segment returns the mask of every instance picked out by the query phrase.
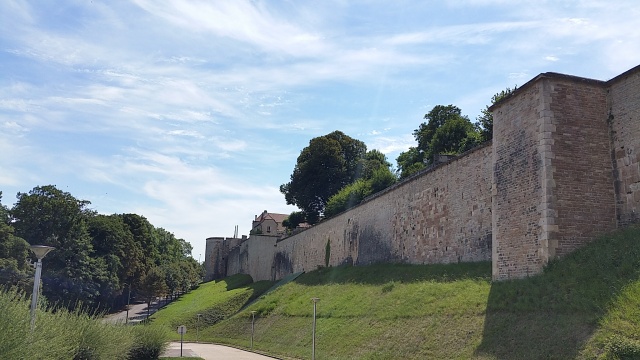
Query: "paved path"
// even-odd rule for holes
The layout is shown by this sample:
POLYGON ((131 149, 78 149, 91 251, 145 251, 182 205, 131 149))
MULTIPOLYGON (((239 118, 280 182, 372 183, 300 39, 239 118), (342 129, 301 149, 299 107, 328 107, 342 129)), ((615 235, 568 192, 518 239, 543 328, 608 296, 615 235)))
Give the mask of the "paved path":
MULTIPOLYGON (((147 312, 151 315, 158 311, 160 307, 165 305, 165 301, 159 302, 153 301, 155 302, 151 302, 151 306, 148 310, 147 303, 131 303, 129 311, 129 323, 135 323, 143 320, 147 318, 147 312)), ((103 321, 113 323, 125 323, 126 321, 127 314, 126 310, 118 312, 107 315, 103 318, 103 321)))
MULTIPOLYGON (((184 342, 182 355, 183 357, 192 356, 200 357, 206 360, 273 360, 273 358, 241 350, 235 348, 212 344, 200 343, 190 343, 184 342)), ((161 357, 180 357, 180 342, 171 342, 169 348, 161 357)))

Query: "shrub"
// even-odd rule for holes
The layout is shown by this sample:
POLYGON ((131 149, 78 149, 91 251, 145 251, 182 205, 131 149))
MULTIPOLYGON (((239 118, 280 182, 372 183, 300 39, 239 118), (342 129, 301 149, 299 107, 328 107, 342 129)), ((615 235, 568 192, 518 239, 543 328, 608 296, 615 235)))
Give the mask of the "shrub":
POLYGON ((156 359, 167 349, 169 336, 168 332, 164 327, 148 324, 150 325, 140 325, 133 327, 133 344, 129 352, 128 359, 133 360, 141 360, 156 359))

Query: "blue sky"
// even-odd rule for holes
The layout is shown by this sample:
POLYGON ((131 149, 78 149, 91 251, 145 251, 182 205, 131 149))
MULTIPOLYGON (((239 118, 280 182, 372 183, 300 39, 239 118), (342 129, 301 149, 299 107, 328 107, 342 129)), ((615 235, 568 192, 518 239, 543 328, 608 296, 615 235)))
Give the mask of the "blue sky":
POLYGON ((640 64, 640 4, 636 1, 518 1, 506 0, 390 1, 349 0, 297 1, 132 0, 32 1, 6 0, 0 1, 0 188, 5 206, 14 204, 16 192, 26 192, 39 185, 53 184, 78 198, 90 201, 99 213, 137 213, 194 245, 193 257, 204 259, 205 238, 212 236, 232 236, 236 224, 242 234, 248 234, 253 216, 265 210, 281 213, 293 211, 277 188, 287 182, 300 152, 312 138, 338 129, 381 151, 394 163, 398 153, 415 144, 411 133, 422 121, 422 116, 437 104, 455 104, 473 120, 497 91, 522 84, 539 73, 551 71, 604 80, 640 64))

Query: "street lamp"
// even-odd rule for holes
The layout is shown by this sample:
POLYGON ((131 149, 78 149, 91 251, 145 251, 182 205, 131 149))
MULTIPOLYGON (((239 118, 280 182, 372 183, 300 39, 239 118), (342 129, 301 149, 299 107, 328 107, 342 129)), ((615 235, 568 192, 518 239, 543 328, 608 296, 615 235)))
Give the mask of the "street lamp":
POLYGON ((132 284, 128 283, 128 294, 126 312, 126 317, 125 324, 128 324, 129 316, 130 298, 131 289, 131 285, 132 284))
POLYGON ((252 318, 251 333, 251 348, 253 351, 254 335, 254 329, 255 317, 256 311, 251 311, 252 318))
POLYGON ((316 320, 316 306, 317 302, 321 299, 317 298, 312 298, 313 306, 313 316, 312 337, 312 360, 315 360, 315 346, 316 320))
POLYGON ((36 269, 33 290, 31 306, 31 328, 33 331, 35 324, 36 309, 38 298, 39 290, 41 274, 42 266, 42 259, 51 251, 56 248, 48 246, 40 245, 32 245, 30 250, 34 253, 38 260, 36 264, 36 269))
POLYGON ((200 342, 199 341, 199 326, 200 318, 202 315, 203 314, 199 313, 197 315, 196 333, 196 343, 200 342))

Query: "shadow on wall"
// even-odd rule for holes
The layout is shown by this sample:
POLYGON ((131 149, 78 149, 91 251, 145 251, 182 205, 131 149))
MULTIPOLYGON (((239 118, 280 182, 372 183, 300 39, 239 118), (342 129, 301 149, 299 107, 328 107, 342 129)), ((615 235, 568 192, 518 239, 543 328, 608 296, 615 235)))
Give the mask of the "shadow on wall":
MULTIPOLYGON (((578 356, 578 352, 593 335, 596 327, 627 285, 640 280, 640 228, 630 228, 593 243, 559 260, 555 260, 546 267, 543 274, 525 279, 493 283, 489 294, 482 342, 475 353, 479 356, 489 354, 499 359, 513 359, 516 353, 520 359, 572 359, 578 356)), ((635 334, 622 334, 635 337, 635 334)))
MULTIPOLYGON (((379 262, 398 262, 402 260, 394 257, 389 244, 382 239, 382 234, 371 226, 364 226, 357 241, 357 251, 358 257, 356 261, 356 265, 368 265, 379 262)), ((357 233, 359 227, 355 226, 355 232, 357 233)))
POLYGON ((447 264, 433 264, 428 266, 405 264, 387 264, 379 263, 364 267, 360 266, 343 266, 324 268, 306 274, 295 280, 296 283, 307 285, 356 283, 361 284, 381 285, 393 282, 409 283, 430 281, 437 282, 451 282, 466 279, 474 279, 490 281, 491 277, 491 262, 477 262, 473 263, 447 264), (390 267, 394 268, 394 271, 390 271, 390 267), (348 267, 350 271, 343 271, 348 267))

